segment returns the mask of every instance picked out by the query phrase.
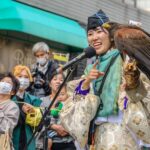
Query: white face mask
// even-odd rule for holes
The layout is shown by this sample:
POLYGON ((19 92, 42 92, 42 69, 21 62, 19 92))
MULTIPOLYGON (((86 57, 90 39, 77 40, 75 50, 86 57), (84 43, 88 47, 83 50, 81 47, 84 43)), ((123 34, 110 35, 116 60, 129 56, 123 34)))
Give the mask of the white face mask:
POLYGON ((12 90, 12 85, 10 83, 4 82, 0 82, 0 94, 10 94, 12 90))
POLYGON ((46 57, 42 57, 40 58, 36 58, 37 62, 38 63, 43 66, 44 65, 46 64, 47 60, 47 58, 46 57))
POLYGON ((25 78, 21 77, 23 78, 18 78, 18 79, 20 83, 20 89, 27 89, 29 87, 30 83, 29 79, 27 78, 25 78))

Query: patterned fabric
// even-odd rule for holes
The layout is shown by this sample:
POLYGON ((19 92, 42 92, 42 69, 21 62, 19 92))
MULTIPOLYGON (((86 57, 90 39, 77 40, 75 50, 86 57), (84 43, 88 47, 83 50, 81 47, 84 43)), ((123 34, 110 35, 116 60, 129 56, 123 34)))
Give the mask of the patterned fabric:
POLYGON ((95 150, 139 150, 136 143, 132 137, 130 133, 124 126, 116 124, 110 123, 103 123, 103 124, 99 126, 98 125, 96 129, 95 140, 95 150))
POLYGON ((80 80, 76 80, 74 81, 70 81, 72 82, 68 84, 68 93, 70 93, 70 97, 65 101, 64 106, 60 113, 60 118, 62 126, 66 129, 69 134, 76 140, 77 140, 81 147, 82 148, 86 146, 88 135, 89 130, 90 122, 94 117, 96 113, 97 108, 99 104, 99 100, 98 97, 92 94, 87 94, 86 96, 77 94, 73 94, 75 91, 76 86, 79 85, 80 80), (72 96, 71 94, 72 93, 72 96))
POLYGON ((142 140, 144 143, 149 144, 150 144, 150 107, 149 109, 150 103, 150 85, 149 85, 141 80, 140 83, 140 84, 137 88, 130 90, 124 91, 120 93, 119 104, 120 110, 121 108, 124 112, 124 122, 132 132, 136 135, 138 139, 142 140), (128 99, 127 108, 125 109, 123 109, 124 97, 125 97, 128 99))
POLYGON ((145 143, 146 143, 150 144, 150 125, 148 121, 149 121, 148 116, 148 115, 145 111, 143 106, 142 103, 138 102, 136 103, 129 103, 128 106, 127 110, 124 113, 124 119, 125 123, 131 130, 131 131, 135 133, 138 138, 139 139, 140 139, 145 143))
MULTIPOLYGON (((108 52, 104 55, 100 57, 99 58, 99 64, 101 64, 97 66, 97 69, 101 71, 101 72, 105 72, 107 66, 110 62, 111 58, 116 55, 118 55, 118 56, 115 61, 111 67, 108 74, 105 82, 103 88, 102 93, 100 99, 102 100, 103 104, 103 109, 101 110, 99 110, 98 117, 106 117, 113 114, 116 115, 118 111, 117 101, 119 96, 119 89, 121 81, 122 67, 122 62, 120 54, 119 56, 119 51, 116 49, 115 49, 108 52)), ((93 87, 96 94, 101 84, 102 80, 103 77, 101 77, 96 80, 93 81, 93 87)), ((85 75, 87 75, 91 69, 93 65, 89 65, 86 69, 85 71, 85 75)))

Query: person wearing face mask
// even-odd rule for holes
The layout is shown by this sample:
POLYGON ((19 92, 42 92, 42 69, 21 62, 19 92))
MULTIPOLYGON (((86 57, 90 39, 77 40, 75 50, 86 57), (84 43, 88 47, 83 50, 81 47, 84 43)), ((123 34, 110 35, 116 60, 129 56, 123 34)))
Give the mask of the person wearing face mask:
POLYGON ((19 117, 19 109, 17 105, 11 100, 12 96, 15 95, 19 88, 19 83, 17 79, 10 73, 5 73, 7 74, 1 74, 0 77, 0 149, 5 149, 10 147, 10 149, 13 149, 12 139, 12 134, 14 129, 17 124, 19 117))
MULTIPOLYGON (((41 103, 41 100, 38 98, 32 95, 27 92, 26 91, 26 90, 29 86, 33 79, 30 71, 28 67, 26 67, 28 66, 18 65, 14 67, 13 72, 14 76, 17 78, 20 83, 20 85, 19 89, 17 93, 13 98, 13 102, 14 101, 18 104, 20 111, 20 117, 17 125, 15 129, 14 128, 13 137, 13 142, 15 150, 18 150, 23 149, 27 142, 31 137, 33 132, 31 126, 25 123, 26 115, 28 112, 32 111, 33 107, 31 106, 34 106, 39 107, 41 103), (31 105, 28 105, 29 104, 31 105)), ((34 150, 35 148, 35 139, 33 139, 31 143, 28 147, 28 150, 34 150)))
POLYGON ((32 50, 34 55, 36 59, 36 64, 35 64, 31 67, 31 71, 34 79, 33 85, 31 86, 30 93, 36 96, 40 97, 44 97, 50 94, 49 84, 48 86, 48 84, 51 79, 52 75, 54 71, 58 66, 57 63, 50 59, 49 58, 49 48, 47 44, 43 42, 39 42, 34 45, 32 50))

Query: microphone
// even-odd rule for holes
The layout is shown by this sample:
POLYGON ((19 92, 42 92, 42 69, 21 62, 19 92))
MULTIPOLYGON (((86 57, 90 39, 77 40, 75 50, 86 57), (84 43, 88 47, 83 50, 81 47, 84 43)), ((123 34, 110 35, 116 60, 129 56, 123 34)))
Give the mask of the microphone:
POLYGON ((68 62, 62 67, 60 67, 57 69, 56 70, 54 73, 54 75, 63 72, 61 71, 65 71, 67 69, 81 60, 86 58, 90 58, 96 55, 96 52, 94 48, 90 46, 86 48, 85 48, 83 53, 82 53, 78 56, 68 62))

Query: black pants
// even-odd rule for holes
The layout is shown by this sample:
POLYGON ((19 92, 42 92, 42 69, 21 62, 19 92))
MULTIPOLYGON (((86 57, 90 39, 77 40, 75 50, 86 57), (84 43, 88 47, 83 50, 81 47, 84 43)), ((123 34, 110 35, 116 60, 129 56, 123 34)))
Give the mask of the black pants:
POLYGON ((76 148, 73 142, 69 142, 71 143, 53 143, 52 146, 52 150, 76 150, 76 148))

